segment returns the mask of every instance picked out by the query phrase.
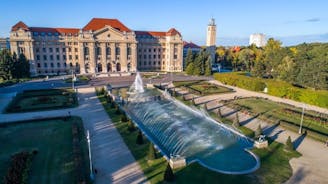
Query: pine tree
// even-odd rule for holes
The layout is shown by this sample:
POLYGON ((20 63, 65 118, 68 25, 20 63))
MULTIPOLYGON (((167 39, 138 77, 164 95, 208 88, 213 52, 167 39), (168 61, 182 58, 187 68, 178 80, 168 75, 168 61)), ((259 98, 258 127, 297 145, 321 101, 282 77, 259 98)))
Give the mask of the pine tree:
POLYGON ((153 144, 151 143, 150 142, 148 154, 147 156, 148 160, 152 160, 156 159, 156 151, 153 144))
POLYGON ((212 61, 211 56, 208 56, 208 57, 205 63, 205 71, 204 75, 206 76, 210 76, 211 74, 212 69, 211 65, 212 61))
POLYGON ((136 130, 136 129, 131 119, 128 121, 127 127, 128 125, 128 131, 132 132, 136 130))
POLYGON ((255 138, 261 137, 259 136, 263 134, 262 131, 261 124, 259 124, 255 132, 255 138))
POLYGON ((289 151, 290 151, 294 150, 294 146, 291 140, 291 138, 289 135, 288 138, 286 142, 285 149, 289 151))
POLYGON ((237 111, 236 116, 234 123, 233 122, 234 127, 238 128, 239 126, 240 128, 239 116, 237 111))
POLYGON ((128 119, 125 112, 123 112, 121 118, 122 123, 123 122, 127 122, 128 120, 128 119))
POLYGON ((164 174, 164 180, 170 182, 174 181, 175 177, 173 172, 169 164, 168 163, 164 174))
POLYGON ((139 131, 137 136, 136 143, 136 144, 140 145, 144 143, 143 138, 142 132, 140 131, 139 131))
POLYGON ((184 68, 186 71, 186 69, 189 65, 189 64, 193 63, 193 61, 194 57, 191 49, 189 47, 187 53, 185 60, 185 64, 184 68))
POLYGON ((222 118, 221 108, 218 108, 217 115, 219 118, 222 118))
POLYGON ((193 75, 194 73, 194 63, 190 63, 187 65, 186 72, 188 75, 193 75))
POLYGON ((9 50, 3 49, 5 50, 0 51, 0 78, 2 78, 4 80, 8 80, 12 78, 12 68, 13 60, 9 50))

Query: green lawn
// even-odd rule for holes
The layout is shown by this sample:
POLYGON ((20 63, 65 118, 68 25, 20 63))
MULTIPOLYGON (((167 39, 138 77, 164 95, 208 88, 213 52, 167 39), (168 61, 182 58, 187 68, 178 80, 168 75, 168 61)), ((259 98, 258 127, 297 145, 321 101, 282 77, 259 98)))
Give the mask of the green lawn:
POLYGON ((209 83, 205 81, 183 81, 179 82, 174 82, 174 86, 177 87, 183 87, 190 92, 193 93, 204 95, 209 95, 223 93, 228 93, 233 92, 233 90, 225 87, 209 83))
MULTIPOLYGON (((283 183, 291 176, 292 170, 289 161, 291 158, 300 156, 300 154, 296 152, 286 152, 282 143, 272 142, 269 147, 270 148, 260 150, 258 149, 251 150, 258 155, 261 160, 261 168, 252 174, 242 175, 228 175, 214 172, 203 167, 196 163, 189 165, 183 169, 175 170, 176 179, 176 183, 196 184, 201 183, 242 183, 250 183, 254 184, 259 183, 283 183)), ((127 145, 135 158, 139 163, 149 181, 154 184, 163 183, 163 175, 167 163, 164 158, 160 158, 151 163, 148 163, 146 158, 148 151, 149 142, 148 141, 142 146, 136 144, 137 131, 129 132, 127 128, 127 123, 121 122, 120 119, 121 115, 117 115, 114 108, 110 108, 110 104, 107 104, 105 99, 101 94, 98 97, 127 145)), ((240 131, 250 135, 248 136, 255 135, 253 131, 244 127, 240 127, 240 131)), ((231 124, 231 122, 226 122, 227 124, 231 124)))
MULTIPOLYGON (((88 83, 86 82, 90 81, 90 77, 89 76, 81 75, 82 76, 77 76, 77 81, 76 79, 75 83, 88 83)), ((70 78, 66 78, 65 81, 67 83, 72 83, 72 77, 68 77, 70 78)))
POLYGON ((6 112, 10 113, 13 112, 23 112, 43 110, 50 110, 54 109, 67 108, 75 107, 79 104, 78 103, 76 95, 72 90, 68 89, 49 89, 45 90, 33 90, 23 91, 22 93, 18 93, 16 96, 10 103, 6 108, 6 112))
MULTIPOLYGON (((301 121, 301 115, 302 109, 293 107, 285 104, 275 102, 261 98, 242 98, 244 99, 239 99, 231 101, 226 105, 231 105, 241 107, 255 114, 260 114, 262 118, 270 119, 274 122, 277 120, 283 120, 294 123, 295 125, 299 125, 301 121), (287 113, 285 109, 289 109, 299 112, 297 113, 287 113)), ((328 134, 328 125, 325 126, 328 122, 325 122, 304 116, 303 126, 310 128, 314 130, 328 134)), ((320 117, 319 115, 311 111, 307 111, 304 113, 314 116, 320 117)))
MULTIPOLYGON (((72 123, 76 122, 80 130, 82 130, 80 136, 83 137, 83 130, 82 120, 77 117, 73 117, 68 120, 58 119, 54 119, 7 124, 0 125, 0 139, 1 143, 0 156, 0 175, 1 181, 10 164, 10 156, 16 152, 38 150, 37 154, 33 156, 29 179, 29 183, 40 183, 57 184, 76 183, 76 172, 74 166, 73 145, 72 141, 73 137, 72 132, 72 123)), ((82 170, 85 174, 85 178, 89 176, 88 166, 87 147, 85 137, 79 144, 81 146, 85 165, 82 170)))

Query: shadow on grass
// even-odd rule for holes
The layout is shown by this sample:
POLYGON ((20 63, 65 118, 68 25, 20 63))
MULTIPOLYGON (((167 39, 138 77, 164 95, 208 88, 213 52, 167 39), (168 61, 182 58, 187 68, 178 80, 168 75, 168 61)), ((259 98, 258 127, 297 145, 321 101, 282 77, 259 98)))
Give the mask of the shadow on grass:
POLYGON ((258 115, 253 116, 246 120, 240 122, 240 125, 243 126, 244 126, 252 121, 258 117, 260 115, 256 114, 258 115))

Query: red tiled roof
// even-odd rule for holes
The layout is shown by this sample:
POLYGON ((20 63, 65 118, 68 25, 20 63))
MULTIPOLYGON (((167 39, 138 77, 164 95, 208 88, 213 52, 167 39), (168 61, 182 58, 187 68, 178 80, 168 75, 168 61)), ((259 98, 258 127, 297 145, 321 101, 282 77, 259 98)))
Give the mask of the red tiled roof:
POLYGON ((135 34, 138 35, 145 35, 157 37, 162 36, 166 36, 166 32, 162 32, 150 31, 135 31, 135 34))
POLYGON ((172 28, 167 32, 163 32, 151 31, 135 31, 135 34, 138 35, 147 35, 156 37, 165 36, 172 36, 178 34, 181 36, 181 35, 176 29, 172 28))
POLYGON ((177 34, 181 36, 181 35, 176 29, 172 28, 167 32, 168 37, 169 36, 172 36, 177 34))
POLYGON ((76 34, 79 32, 79 29, 75 28, 54 28, 38 27, 30 27, 29 30, 31 30, 33 32, 37 32, 54 33, 62 33, 69 34, 67 33, 76 34))
POLYGON ((128 28, 118 20, 116 19, 110 19, 98 18, 94 18, 82 29, 85 30, 91 30, 93 31, 98 30, 106 26, 107 25, 119 30, 119 31, 123 31, 130 32, 132 31, 128 28))
POLYGON ((189 43, 185 41, 183 42, 184 48, 201 48, 201 47, 191 42, 189 42, 189 43))
POLYGON ((14 25, 11 30, 12 31, 16 31, 20 28, 24 29, 25 30, 29 30, 28 26, 24 23, 24 22, 20 21, 14 25))

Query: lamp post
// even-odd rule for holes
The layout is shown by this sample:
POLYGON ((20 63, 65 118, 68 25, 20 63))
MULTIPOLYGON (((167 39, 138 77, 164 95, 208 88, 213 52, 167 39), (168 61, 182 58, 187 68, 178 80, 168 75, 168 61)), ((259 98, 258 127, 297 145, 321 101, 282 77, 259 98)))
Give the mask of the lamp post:
POLYGON ((89 158, 90 172, 90 176, 91 180, 94 180, 93 170, 92 167, 91 152, 90 141, 90 137, 89 130, 87 130, 87 138, 88 146, 89 154, 89 158))
POLYGON ((302 127, 304 115, 305 104, 303 104, 302 109, 302 113, 300 125, 299 132, 297 133, 302 134, 302 127))

